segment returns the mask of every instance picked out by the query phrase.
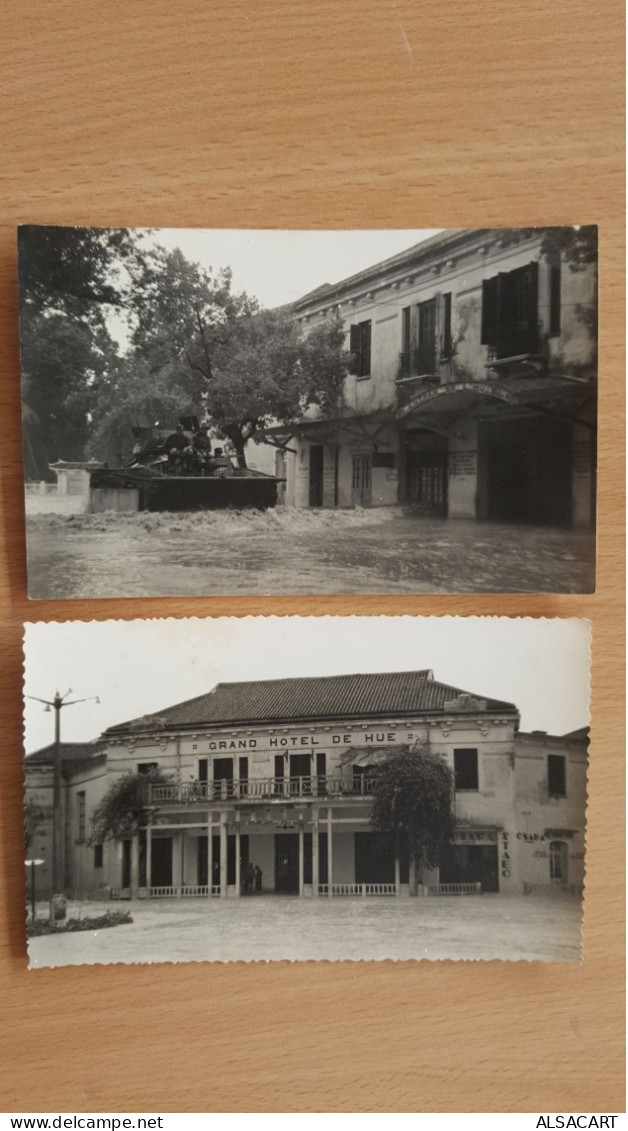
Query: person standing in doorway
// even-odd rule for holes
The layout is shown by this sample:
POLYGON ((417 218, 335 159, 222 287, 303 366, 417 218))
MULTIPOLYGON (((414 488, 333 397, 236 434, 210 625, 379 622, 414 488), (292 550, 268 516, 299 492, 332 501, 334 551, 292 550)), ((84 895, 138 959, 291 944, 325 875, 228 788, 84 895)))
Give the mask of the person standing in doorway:
POLYGON ((256 865, 254 871, 254 888, 255 894, 261 894, 262 888, 263 872, 259 865, 256 865))
POLYGON ((244 894, 248 895, 253 893, 255 880, 255 869, 251 861, 248 865, 245 876, 244 887, 244 894))

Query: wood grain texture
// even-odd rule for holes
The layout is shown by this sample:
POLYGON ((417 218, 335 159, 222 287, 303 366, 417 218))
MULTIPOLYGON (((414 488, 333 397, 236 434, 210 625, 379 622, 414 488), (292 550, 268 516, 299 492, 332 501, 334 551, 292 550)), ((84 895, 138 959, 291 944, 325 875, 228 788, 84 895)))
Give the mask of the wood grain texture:
POLYGON ((595 5, 586 0, 463 3, 303 0, 184 0, 175 6, 163 0, 41 0, 35 5, 6 0, 1 13, 4 87, 0 230, 2 485, 0 584, 3 750, 0 765, 1 968, 0 1105, 4 1111, 401 1112, 623 1110, 623 402, 622 8, 617 0, 595 5), (29 603, 26 598, 19 407, 15 232, 17 222, 224 227, 427 227, 599 223, 601 236, 601 392, 598 592, 592 597, 507 596, 73 601, 29 603), (490 963, 119 966, 27 972, 23 921, 21 698, 21 627, 23 620, 296 612, 583 615, 594 621, 593 720, 584 964, 580 967, 490 963))

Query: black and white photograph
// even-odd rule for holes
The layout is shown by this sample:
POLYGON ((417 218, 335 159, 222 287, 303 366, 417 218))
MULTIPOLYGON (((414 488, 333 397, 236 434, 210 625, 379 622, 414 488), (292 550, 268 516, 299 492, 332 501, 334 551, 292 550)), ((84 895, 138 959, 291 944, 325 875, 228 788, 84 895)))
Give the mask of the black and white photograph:
POLYGON ((595 591, 597 425, 597 228, 592 226, 519 228, 321 231, 64 227, 25 225, 19 229, 20 332, 28 588, 31 599, 286 594, 586 593, 595 591))
POLYGON ((577 963, 581 961, 589 720, 589 621, 572 618, 324 616, 30 623, 25 626, 25 882, 29 969, 80 964, 292 960, 490 960, 577 963))

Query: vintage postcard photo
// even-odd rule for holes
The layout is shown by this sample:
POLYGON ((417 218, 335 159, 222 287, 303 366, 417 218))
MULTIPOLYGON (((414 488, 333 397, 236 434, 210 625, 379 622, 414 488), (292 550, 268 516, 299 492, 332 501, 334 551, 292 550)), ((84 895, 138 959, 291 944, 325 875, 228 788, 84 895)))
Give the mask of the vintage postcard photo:
POLYGON ((29 596, 35 599, 180 595, 504 592, 588 593, 595 589, 597 346, 597 228, 571 227, 385 231, 276 231, 85 228, 26 226, 19 229, 20 325, 29 596))
POLYGON ((27 926, 30 969, 77 964, 199 961, 491 959, 578 963, 581 956, 589 706, 589 622, 577 619, 379 617, 181 619, 27 624, 25 635, 25 802, 27 926))

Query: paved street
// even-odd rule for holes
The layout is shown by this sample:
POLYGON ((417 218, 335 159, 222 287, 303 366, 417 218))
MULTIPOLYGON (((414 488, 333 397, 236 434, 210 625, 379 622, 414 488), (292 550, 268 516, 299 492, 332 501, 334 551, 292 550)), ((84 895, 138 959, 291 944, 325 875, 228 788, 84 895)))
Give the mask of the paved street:
POLYGON ((466 592, 588 592, 594 589, 595 540, 592 532, 448 519, 426 519, 395 507, 368 511, 300 511, 280 509, 266 511, 68 515, 34 514, 27 518, 29 593, 32 598, 133 596, 395 593, 428 594, 466 592))
MULTIPOLYGON (((183 899, 106 905, 130 910, 134 923, 99 931, 36 937, 29 941, 30 968, 93 963, 122 963, 176 961, 330 960, 406 959, 495 959, 577 963, 580 959, 581 902, 571 897, 495 896, 441 897, 410 899, 345 898, 309 900, 271 895, 244 899, 183 899)), ((102 915, 103 903, 83 904, 82 915, 102 915)), ((70 905, 69 915, 77 915, 77 907, 70 905)), ((47 914, 43 904, 39 914, 47 914)))

